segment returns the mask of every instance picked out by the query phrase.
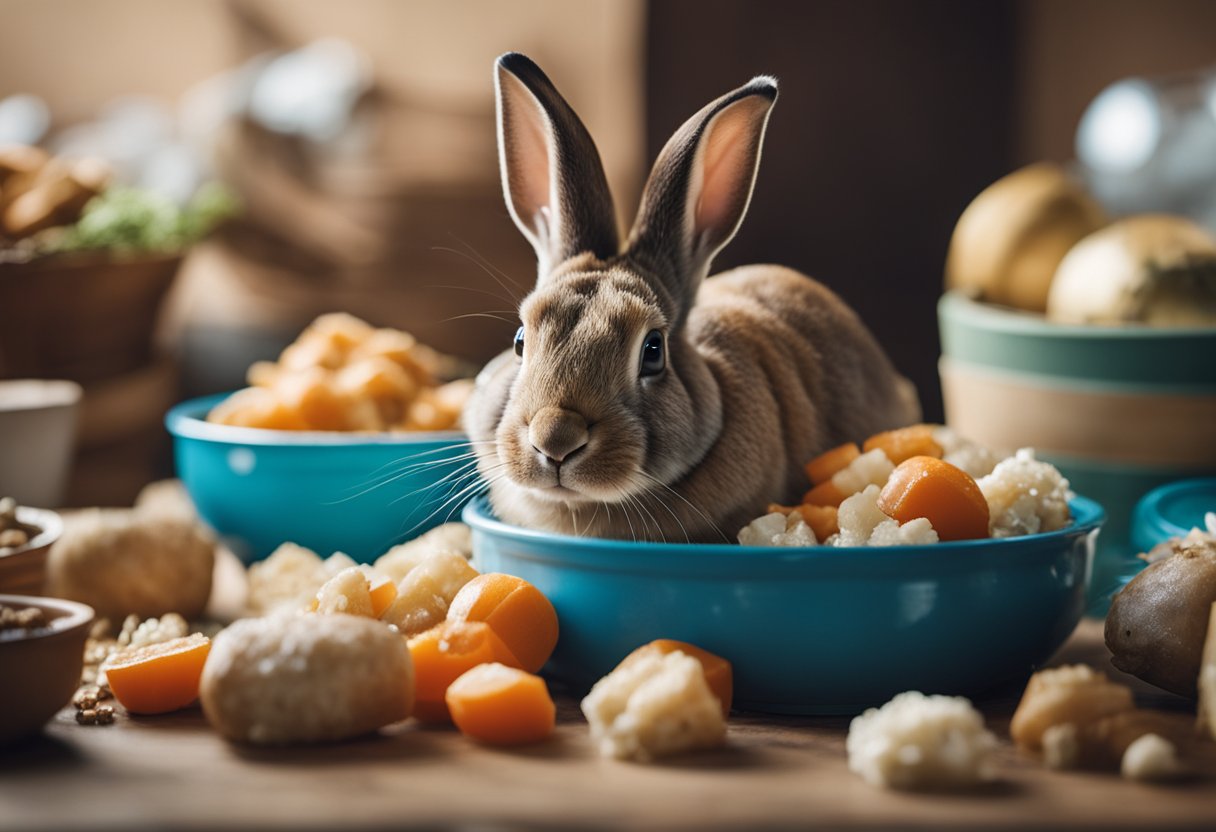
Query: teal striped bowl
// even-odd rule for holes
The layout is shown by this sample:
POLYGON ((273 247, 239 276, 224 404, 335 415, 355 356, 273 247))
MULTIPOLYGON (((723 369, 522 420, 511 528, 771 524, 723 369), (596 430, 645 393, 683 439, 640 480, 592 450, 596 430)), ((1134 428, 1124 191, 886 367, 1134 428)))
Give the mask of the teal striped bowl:
POLYGON ((1062 470, 1076 491, 1099 501, 1107 510, 1107 522, 1099 541, 1090 601, 1093 612, 1103 612, 1111 597, 1142 565, 1130 537, 1132 511, 1137 501, 1153 488, 1178 479, 1216 474, 1216 328, 1172 329, 1137 326, 1068 326, 1054 324, 1037 315, 980 303, 954 292, 943 295, 938 308, 943 353, 940 368, 947 422, 961 434, 997 448, 1032 447, 1062 470))

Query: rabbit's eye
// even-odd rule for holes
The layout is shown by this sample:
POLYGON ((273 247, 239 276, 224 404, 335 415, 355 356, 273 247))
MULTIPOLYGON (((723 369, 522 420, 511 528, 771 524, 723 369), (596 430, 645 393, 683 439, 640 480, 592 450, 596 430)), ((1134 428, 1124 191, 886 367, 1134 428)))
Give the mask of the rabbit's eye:
POLYGON ((666 365, 665 358, 664 340, 661 331, 653 330, 647 334, 642 346, 640 376, 651 376, 659 374, 664 370, 666 365))
POLYGON ((514 336, 514 350, 517 356, 522 356, 524 351, 524 327, 520 326, 514 336))

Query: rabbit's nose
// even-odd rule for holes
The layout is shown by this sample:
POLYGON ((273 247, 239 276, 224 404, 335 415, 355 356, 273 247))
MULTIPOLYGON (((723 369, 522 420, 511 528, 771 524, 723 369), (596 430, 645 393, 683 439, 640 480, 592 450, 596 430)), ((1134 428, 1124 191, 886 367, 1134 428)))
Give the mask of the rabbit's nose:
POLYGON ((529 423, 529 438, 534 449, 556 466, 587 444, 589 437, 587 423, 582 415, 574 411, 556 407, 546 407, 536 412, 529 423))

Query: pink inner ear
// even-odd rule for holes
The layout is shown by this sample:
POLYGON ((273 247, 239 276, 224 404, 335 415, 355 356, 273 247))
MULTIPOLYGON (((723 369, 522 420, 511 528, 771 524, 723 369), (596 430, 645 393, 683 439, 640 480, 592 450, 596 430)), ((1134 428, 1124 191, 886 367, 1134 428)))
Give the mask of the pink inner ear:
POLYGON ((503 79, 507 121, 506 129, 508 176, 512 201, 517 215, 538 237, 543 235, 542 226, 548 223, 550 194, 550 147, 549 128, 539 103, 525 86, 511 75, 505 73, 503 79))
POLYGON ((755 163, 765 114, 772 102, 760 96, 751 96, 731 105, 716 116, 708 127, 709 134, 704 141, 701 160, 701 189, 694 208, 693 224, 695 236, 716 245, 734 233, 745 209, 755 172, 755 163))

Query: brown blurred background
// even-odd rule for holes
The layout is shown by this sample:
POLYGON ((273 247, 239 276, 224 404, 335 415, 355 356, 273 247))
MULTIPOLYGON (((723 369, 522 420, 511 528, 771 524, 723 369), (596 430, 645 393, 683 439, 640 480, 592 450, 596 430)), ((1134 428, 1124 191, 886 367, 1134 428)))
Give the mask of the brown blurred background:
MULTIPOLYGON (((1129 75, 1158 76, 1216 65, 1216 4, 1199 0, 1094 0, 1001 2, 866 0, 514 0, 401 0, 0 0, 0 96, 32 92, 48 102, 56 129, 95 117, 109 101, 128 94, 150 95, 183 112, 183 125, 218 124, 201 141, 210 166, 243 197, 247 215, 189 255, 162 316, 159 337, 173 362, 172 389, 130 404, 153 415, 145 434, 157 433, 161 400, 237 387, 250 360, 271 356, 317 313, 338 309, 411 331, 434 346, 480 363, 507 343, 514 328, 511 295, 525 291, 534 277, 532 256, 503 209, 495 158, 491 61, 509 48, 529 53, 547 70, 595 135, 616 193, 621 223, 629 223, 649 164, 675 127, 710 99, 760 73, 776 74, 782 84, 750 215, 718 267, 761 261, 785 263, 823 280, 853 304, 920 389, 928 418, 941 419, 935 310, 950 230, 968 200, 1000 175, 1035 159, 1069 160, 1078 118, 1104 86, 1129 75), (366 59, 370 82, 344 135, 321 143, 280 135, 241 117, 206 121, 207 82, 262 55, 287 53, 326 37, 346 40, 366 59), (480 311, 508 318, 462 317, 480 311)), ((118 437, 108 436, 110 451, 94 450, 94 477, 73 490, 75 502, 118 502, 147 472, 120 481, 98 478, 117 459, 130 459, 118 437)), ((164 454, 147 456, 147 466, 165 465, 164 454)))

